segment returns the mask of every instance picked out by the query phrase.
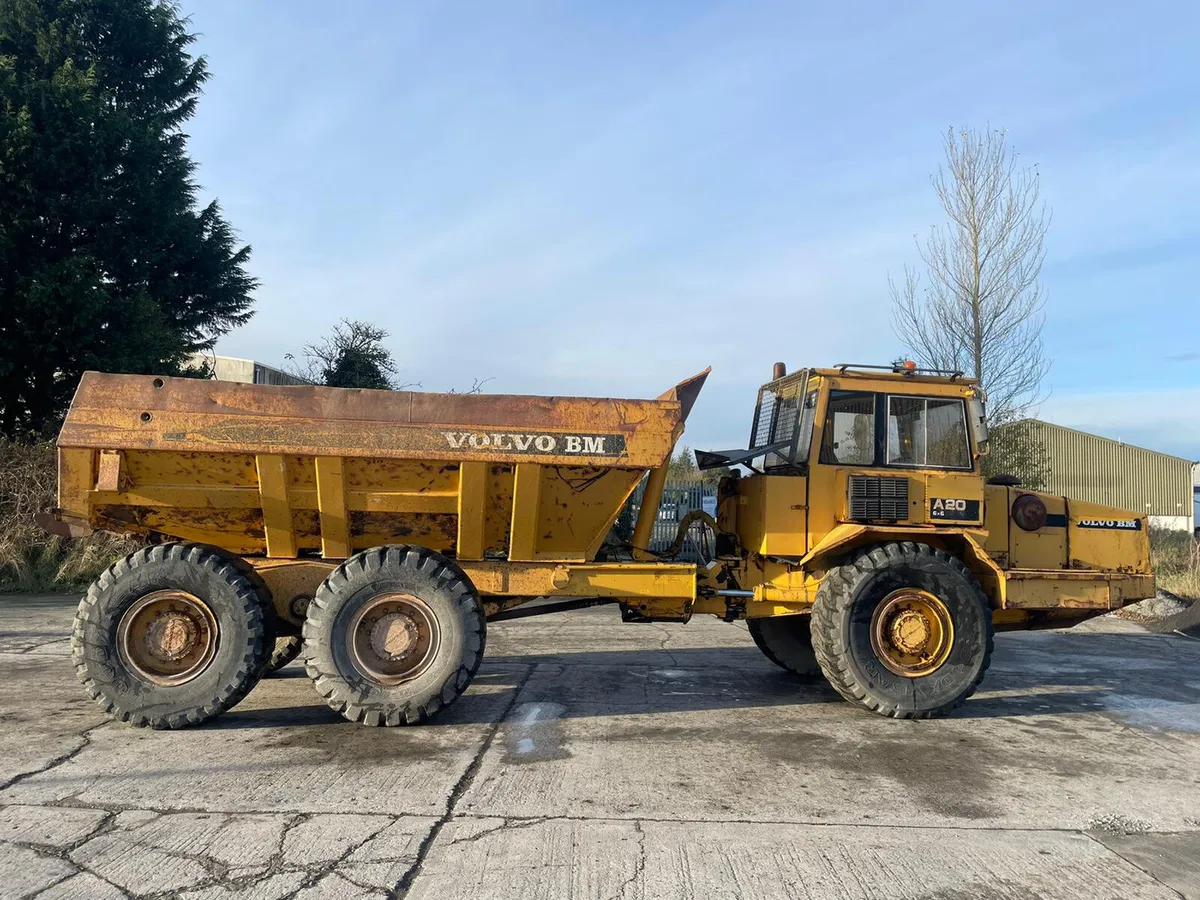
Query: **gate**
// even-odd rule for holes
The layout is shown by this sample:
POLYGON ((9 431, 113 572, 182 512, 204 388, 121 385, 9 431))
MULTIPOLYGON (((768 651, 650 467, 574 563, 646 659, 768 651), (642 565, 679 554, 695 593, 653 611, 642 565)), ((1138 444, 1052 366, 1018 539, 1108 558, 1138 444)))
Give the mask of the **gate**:
MULTIPOLYGON (((668 550, 675 541, 679 523, 691 511, 702 510, 715 517, 716 507, 716 488, 698 480, 682 479, 667 479, 656 519, 653 526, 649 549, 657 554, 668 550)), ((711 558, 714 536, 710 527, 701 522, 694 522, 689 529, 681 552, 676 558, 681 561, 701 562, 711 558)), ((640 512, 646 485, 644 479, 631 496, 629 503, 632 514, 629 521, 636 522, 640 512)))

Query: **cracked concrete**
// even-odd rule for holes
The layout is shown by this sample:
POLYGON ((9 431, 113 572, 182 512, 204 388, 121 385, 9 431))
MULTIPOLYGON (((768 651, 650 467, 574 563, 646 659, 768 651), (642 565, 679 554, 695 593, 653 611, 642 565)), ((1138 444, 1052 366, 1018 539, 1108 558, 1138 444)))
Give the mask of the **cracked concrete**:
POLYGON ((432 724, 421 728, 371 729, 346 723, 321 704, 297 665, 260 684, 238 708, 205 728, 155 733, 112 723, 82 694, 68 660, 72 600, 0 597, 0 897, 274 900, 546 897, 615 900, 642 898, 995 898, 1200 898, 1200 643, 1107 619, 1073 631, 1000 635, 993 667, 979 695, 952 718, 924 723, 894 722, 854 711, 820 682, 798 682, 763 659, 742 627, 701 619, 691 625, 622 626, 611 608, 492 625, 488 656, 469 694, 432 724))

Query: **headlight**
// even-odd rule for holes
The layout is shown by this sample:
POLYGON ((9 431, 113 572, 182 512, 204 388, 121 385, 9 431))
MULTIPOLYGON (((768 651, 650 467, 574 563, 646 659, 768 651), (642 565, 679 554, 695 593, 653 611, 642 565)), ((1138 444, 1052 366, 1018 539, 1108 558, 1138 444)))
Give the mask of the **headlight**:
POLYGON ((1038 497, 1031 494, 1022 494, 1013 502, 1011 514, 1014 522, 1022 529, 1028 531, 1036 531, 1045 525, 1047 517, 1047 509, 1045 503, 1038 497))

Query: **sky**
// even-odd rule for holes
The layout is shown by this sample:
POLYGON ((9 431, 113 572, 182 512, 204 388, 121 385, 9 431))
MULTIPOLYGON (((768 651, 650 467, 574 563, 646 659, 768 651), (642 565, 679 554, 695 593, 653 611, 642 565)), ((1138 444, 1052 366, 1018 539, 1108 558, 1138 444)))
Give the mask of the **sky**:
POLYGON ((779 359, 791 368, 847 362, 885 363, 905 352, 891 329, 888 278, 918 261, 913 239, 944 219, 930 184, 947 127, 1003 128, 1022 165, 1036 166, 1053 220, 1046 240, 1044 344, 1051 363, 1040 418, 1200 460, 1200 39, 1200 3, 929 3, 579 2, 435 3, 183 0, 213 75, 188 130, 199 181, 253 250, 250 271, 261 281, 253 320, 220 340, 217 352, 279 365, 348 316, 386 327, 402 380, 429 390, 466 389, 479 379, 488 393, 652 397, 709 365, 714 367, 682 442, 701 449, 745 446, 757 389, 779 359))

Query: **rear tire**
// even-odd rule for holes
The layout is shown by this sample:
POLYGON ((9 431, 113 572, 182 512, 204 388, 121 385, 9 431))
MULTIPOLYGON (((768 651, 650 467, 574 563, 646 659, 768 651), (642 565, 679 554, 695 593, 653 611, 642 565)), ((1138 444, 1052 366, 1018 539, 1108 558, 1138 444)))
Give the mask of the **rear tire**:
POLYGON ((429 549, 402 545, 376 547, 351 556, 327 577, 311 602, 303 629, 305 666, 317 690, 330 706, 348 719, 373 726, 422 723, 455 700, 471 682, 482 660, 486 639, 486 620, 476 591, 467 576, 449 559, 429 549))
POLYGON ((865 548, 846 563, 825 574, 812 611, 812 639, 817 659, 830 685, 849 702, 886 716, 915 719, 936 716, 960 706, 976 690, 990 661, 994 635, 990 605, 978 583, 961 561, 927 545, 910 542, 894 542, 865 548))
POLYGON ((253 584, 228 555, 208 547, 181 542, 148 547, 113 564, 97 579, 79 605, 72 635, 72 657, 78 676, 90 696, 110 714, 132 725, 174 729, 198 724, 218 715, 238 703, 257 682, 268 654, 264 605, 253 584))
POLYGON ((822 673, 812 646, 810 615, 791 615, 774 617, 747 619, 747 626, 751 636, 757 646, 769 660, 784 669, 802 677, 812 677, 822 673))
POLYGON ((303 639, 297 635, 279 636, 275 641, 273 651, 265 666, 264 676, 270 676, 297 658, 300 654, 303 644, 303 639))

